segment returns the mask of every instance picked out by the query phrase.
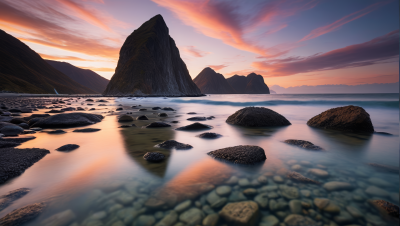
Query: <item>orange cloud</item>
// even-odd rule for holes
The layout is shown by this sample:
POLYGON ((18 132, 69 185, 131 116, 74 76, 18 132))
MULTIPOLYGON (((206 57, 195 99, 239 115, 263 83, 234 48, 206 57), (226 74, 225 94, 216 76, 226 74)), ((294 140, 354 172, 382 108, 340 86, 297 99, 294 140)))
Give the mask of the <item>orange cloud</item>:
POLYGON ((224 43, 236 48, 242 50, 258 54, 263 56, 274 57, 287 53, 287 51, 281 51, 275 48, 269 48, 261 46, 254 41, 243 38, 248 32, 248 31, 261 24, 265 24, 265 22, 271 22, 273 18, 290 16, 302 10, 310 9, 316 5, 315 1, 290 1, 276 0, 268 2, 262 2, 255 8, 251 15, 242 14, 238 12, 240 7, 229 1, 220 2, 207 0, 186 1, 182 0, 152 0, 157 4, 170 10, 176 14, 178 18, 188 25, 193 27, 203 34, 207 36, 222 40, 224 43))
POLYGON ((343 17, 340 19, 328 25, 314 29, 309 34, 302 38, 299 42, 300 42, 312 39, 320 36, 330 32, 338 30, 340 27, 352 21, 362 17, 379 8, 379 7, 384 5, 388 3, 390 1, 385 1, 387 2, 378 2, 367 7, 361 10, 355 12, 343 17))
POLYGON ((206 65, 209 67, 215 70, 219 70, 224 68, 228 66, 229 65, 206 65))
POLYGON ((88 69, 93 71, 108 72, 115 72, 115 68, 105 68, 89 67, 79 67, 83 69, 88 69))
POLYGON ((206 52, 198 49, 193 46, 187 46, 183 48, 183 51, 195 57, 204 57, 206 55, 210 54, 210 52, 206 52))
POLYGON ((55 60, 59 61, 60 60, 66 60, 83 61, 99 61, 97 60, 93 60, 85 59, 77 57, 71 56, 59 56, 49 55, 41 53, 37 53, 44 59, 55 60))

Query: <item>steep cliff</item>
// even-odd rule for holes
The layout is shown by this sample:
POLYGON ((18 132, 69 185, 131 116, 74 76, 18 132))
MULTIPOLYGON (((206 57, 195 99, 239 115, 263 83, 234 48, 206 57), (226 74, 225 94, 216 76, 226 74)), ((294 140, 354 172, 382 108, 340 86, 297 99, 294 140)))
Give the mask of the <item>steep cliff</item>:
POLYGON ((265 83, 263 77, 254 73, 251 73, 250 75, 244 76, 235 75, 227 79, 228 83, 235 89, 237 93, 242 94, 270 94, 270 91, 268 87, 265 83))
POLYGON ((74 81, 64 74, 51 66, 42 59, 38 54, 23 43, 14 37, 1 30, 0 31, 0 91, 2 90, 14 92, 37 93, 46 93, 53 94, 55 93, 54 88, 59 94, 95 93, 94 91, 74 81))
POLYGON ((210 67, 206 67, 199 73, 193 81, 198 86, 202 93, 207 94, 235 94, 237 93, 231 86, 227 81, 222 74, 217 73, 212 69, 210 67))
POLYGON ((83 69, 70 64, 66 62, 62 62, 50 60, 44 60, 50 65, 63 73, 76 82, 77 82, 82 85, 91 89, 98 93, 102 93, 106 88, 108 83, 109 83, 109 80, 103 77, 91 70, 87 69, 83 69))
POLYGON ((192 80, 187 69, 186 65, 180 57, 179 51, 174 41, 169 35, 169 30, 161 15, 157 15, 143 24, 136 30, 132 34, 128 36, 120 51, 120 55, 115 73, 111 79, 103 95, 139 95, 168 96, 197 96, 202 94, 199 89, 192 80))

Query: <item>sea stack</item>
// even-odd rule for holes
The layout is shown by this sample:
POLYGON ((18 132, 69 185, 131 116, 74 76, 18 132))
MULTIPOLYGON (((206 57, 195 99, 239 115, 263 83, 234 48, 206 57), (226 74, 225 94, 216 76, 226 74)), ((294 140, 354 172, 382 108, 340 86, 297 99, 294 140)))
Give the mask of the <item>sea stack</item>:
POLYGON ((156 15, 148 21, 143 24, 128 37, 121 48, 117 68, 106 89, 104 95, 124 96, 128 95, 143 96, 201 96, 200 90, 192 80, 187 69, 186 65, 180 57, 179 51, 174 41, 169 35, 169 30, 162 16, 156 15))
POLYGON ((250 73, 249 75, 245 76, 243 76, 235 75, 227 79, 228 83, 235 89, 237 93, 242 94, 270 94, 270 91, 268 86, 266 85, 262 76, 254 73, 250 73))
POLYGON ((207 94, 235 94, 237 93, 231 86, 227 81, 222 74, 218 73, 217 73, 212 69, 210 67, 206 67, 199 73, 193 81, 194 81, 197 86, 198 86, 202 93, 207 94))

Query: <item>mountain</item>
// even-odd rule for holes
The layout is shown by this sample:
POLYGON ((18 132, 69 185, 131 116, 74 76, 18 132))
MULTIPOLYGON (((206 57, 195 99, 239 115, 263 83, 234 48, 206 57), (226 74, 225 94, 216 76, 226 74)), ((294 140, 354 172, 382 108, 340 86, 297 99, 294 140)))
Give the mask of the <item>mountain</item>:
POLYGON ((399 82, 394 83, 382 83, 380 84, 376 83, 372 84, 352 85, 328 85, 306 86, 298 86, 285 88, 277 85, 272 86, 273 89, 280 94, 313 94, 336 93, 399 93, 399 82))
POLYGON ((109 80, 104 78, 96 73, 88 69, 85 69, 79 68, 70 64, 66 62, 62 62, 50 60, 44 60, 50 65, 63 73, 76 82, 77 82, 82 85, 91 89, 98 93, 103 93, 106 88, 108 83, 109 83, 109 80))
POLYGON ((268 87, 265 83, 263 77, 254 73, 251 73, 250 75, 244 76, 235 75, 227 79, 227 80, 232 87, 240 94, 270 94, 270 91, 268 87))
POLYGON ((115 73, 112 77, 103 95, 140 95, 165 96, 198 96, 202 94, 199 89, 192 80, 187 69, 186 65, 180 57, 179 51, 174 41, 169 35, 169 30, 162 16, 156 15, 142 25, 130 35, 126 39, 120 51, 120 55, 115 73))
POLYGON ((64 74, 51 66, 47 63, 34 51, 17 39, 0 29, 0 90, 15 92, 36 93, 48 93, 55 94, 54 88, 59 94, 75 94, 94 93, 96 92, 74 81, 64 74))
POLYGON ((231 86, 227 81, 223 75, 215 72, 214 70, 209 67, 206 67, 199 73, 193 81, 198 86, 202 93, 207 94, 235 94, 237 93, 231 86))

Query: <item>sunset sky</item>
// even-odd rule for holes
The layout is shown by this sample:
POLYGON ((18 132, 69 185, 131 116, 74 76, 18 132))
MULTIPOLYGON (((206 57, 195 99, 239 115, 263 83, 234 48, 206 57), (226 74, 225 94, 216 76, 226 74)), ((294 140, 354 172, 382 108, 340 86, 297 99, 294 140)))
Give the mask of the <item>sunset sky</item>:
POLYGON ((25 43, 46 59, 68 62, 78 67, 90 69, 107 78, 111 78, 117 64, 120 48, 128 35, 153 16, 161 14, 169 27, 170 35, 175 41, 192 77, 196 77, 203 68, 208 66, 227 77, 237 74, 246 75, 253 71, 262 75, 268 86, 277 85, 284 87, 307 85, 340 84, 354 85, 369 83, 390 83, 399 81, 399 2, 395 0, 384 1, 360 0, 343 1, 283 0, 217 1, 209 0, 51 0, 0 0, 0 28, 25 43))

